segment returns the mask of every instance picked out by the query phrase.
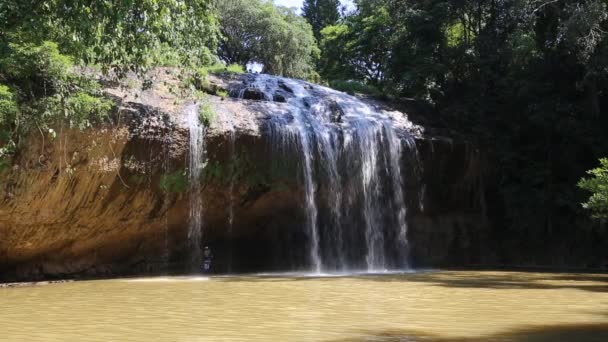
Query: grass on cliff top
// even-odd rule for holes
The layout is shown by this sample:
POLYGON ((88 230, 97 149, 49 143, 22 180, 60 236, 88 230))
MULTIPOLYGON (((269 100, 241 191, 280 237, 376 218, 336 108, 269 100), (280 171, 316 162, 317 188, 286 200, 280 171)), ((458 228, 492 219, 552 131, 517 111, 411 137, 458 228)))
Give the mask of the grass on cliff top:
POLYGON ((200 107, 199 110, 199 122, 204 126, 208 128, 211 125, 215 118, 215 112, 210 104, 206 102, 202 102, 200 107))
POLYGON ((221 63, 216 63, 216 64, 209 66, 202 67, 197 70, 199 77, 206 77, 210 73, 218 74, 222 73, 241 74, 245 72, 244 68, 240 65, 236 64, 225 65, 221 63))

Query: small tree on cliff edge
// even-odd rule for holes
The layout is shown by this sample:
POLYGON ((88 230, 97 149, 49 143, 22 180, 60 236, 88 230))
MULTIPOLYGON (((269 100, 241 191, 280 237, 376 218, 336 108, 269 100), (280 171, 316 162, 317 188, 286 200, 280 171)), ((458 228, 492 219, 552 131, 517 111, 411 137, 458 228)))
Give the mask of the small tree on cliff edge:
POLYGON ((336 24, 340 18, 340 13, 339 9, 340 5, 340 0, 305 0, 302 9, 302 14, 311 25, 316 39, 319 41, 321 37, 320 32, 325 27, 336 24))
POLYGON ((600 167, 588 171, 588 174, 592 176, 591 178, 584 178, 579 181, 578 186, 583 189, 592 192, 592 194, 588 201, 582 204, 584 208, 591 210, 593 217, 601 219, 608 219, 608 158, 600 159, 600 167))

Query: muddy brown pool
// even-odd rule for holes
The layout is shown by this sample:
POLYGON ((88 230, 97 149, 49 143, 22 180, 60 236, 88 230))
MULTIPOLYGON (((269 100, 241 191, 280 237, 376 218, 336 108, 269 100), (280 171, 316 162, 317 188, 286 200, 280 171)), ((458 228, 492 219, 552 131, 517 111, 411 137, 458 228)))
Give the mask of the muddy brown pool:
POLYGON ((0 341, 446 341, 608 341, 608 275, 552 273, 438 271, 403 274, 330 276, 310 276, 294 274, 221 277, 167 277, 86 281, 14 288, 0 288, 0 341))

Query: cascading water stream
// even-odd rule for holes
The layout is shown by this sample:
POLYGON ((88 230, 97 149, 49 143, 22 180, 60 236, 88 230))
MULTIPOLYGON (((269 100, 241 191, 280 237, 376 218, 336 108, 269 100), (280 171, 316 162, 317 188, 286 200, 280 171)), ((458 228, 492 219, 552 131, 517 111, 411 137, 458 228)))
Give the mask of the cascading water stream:
MULTIPOLYGON (((242 97, 247 89, 259 91, 257 98, 266 100, 268 113, 272 113, 269 123, 272 144, 280 147, 276 149, 284 152, 297 150, 302 173, 306 219, 306 230, 309 240, 308 246, 309 264, 314 272, 329 270, 365 270, 375 272, 408 267, 407 212, 402 171, 404 149, 415 152, 415 146, 402 121, 407 119, 396 117, 356 98, 333 90, 301 81, 265 75, 256 75, 237 93, 242 97), (285 99, 285 104, 278 105, 270 102, 280 98, 285 99), (398 134, 396 126, 398 121, 401 126, 398 134)), ((257 105, 264 106, 263 101, 257 105)))
POLYGON ((362 123, 358 123, 356 139, 359 146, 358 151, 360 155, 361 169, 361 184, 363 195, 363 210, 367 248, 366 262, 368 270, 385 270, 384 249, 384 236, 380 229, 381 216, 379 207, 381 203, 380 197, 381 193, 378 174, 378 141, 381 137, 375 126, 370 126, 366 122, 362 123))
MULTIPOLYGON (((402 263, 397 265, 399 268, 409 268, 409 262, 407 253, 409 248, 407 237, 408 226, 407 225, 407 208, 405 202, 405 197, 403 191, 404 184, 403 183, 401 166, 402 152, 402 140, 398 138, 393 129, 385 122, 384 129, 387 140, 389 159, 390 171, 392 175, 393 201, 394 210, 396 214, 398 233, 396 241, 398 254, 398 260, 402 263)), ((411 148, 415 148, 415 142, 410 137, 406 137, 406 145, 411 148)))
POLYGON ((189 129, 189 172, 190 194, 190 224, 188 234, 188 239, 190 247, 192 271, 196 273, 199 269, 202 262, 202 253, 201 249, 202 237, 202 216, 203 204, 201 192, 201 174, 204 166, 205 150, 205 130, 199 119, 199 105, 188 105, 185 109, 185 115, 189 129))
MULTIPOLYGON (((299 84, 295 82, 288 83, 295 95, 286 102, 291 107, 298 132, 297 136, 301 150, 302 156, 302 163, 304 182, 305 198, 308 232, 310 240, 310 260, 314 272, 321 273, 322 264, 321 257, 319 253, 319 236, 317 223, 318 211, 315 200, 315 185, 313 177, 313 156, 311 140, 314 138, 310 135, 316 131, 311 130, 311 125, 306 116, 304 98, 308 95, 305 89, 299 84)), ((273 87, 269 90, 276 90, 277 85, 273 84, 273 87)))

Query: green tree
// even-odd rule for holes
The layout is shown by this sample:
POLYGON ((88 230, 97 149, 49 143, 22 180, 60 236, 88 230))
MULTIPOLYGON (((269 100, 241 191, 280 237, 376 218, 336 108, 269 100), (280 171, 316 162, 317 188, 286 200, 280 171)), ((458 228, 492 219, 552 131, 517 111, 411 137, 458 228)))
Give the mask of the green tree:
POLYGON ((316 39, 320 42, 321 36, 321 30, 328 26, 335 25, 340 18, 340 0, 305 0, 302 7, 302 15, 312 27, 316 39))
POLYGON ((325 27, 321 32, 320 49, 321 47, 321 55, 319 63, 319 72, 323 78, 330 81, 341 80, 359 80, 353 61, 354 56, 352 38, 354 34, 352 25, 348 23, 342 23, 325 27))
POLYGON ((228 64, 238 64, 244 67, 249 63, 255 59, 259 46, 260 36, 264 29, 261 23, 263 16, 263 5, 269 6, 258 0, 247 1, 243 0, 221 0, 217 2, 218 14, 222 37, 219 43, 218 56, 228 64))
POLYGON ((391 54, 392 36, 391 20, 387 8, 381 4, 366 12, 362 7, 353 15, 346 18, 340 24, 327 27, 321 31, 321 48, 323 52, 321 59, 320 69, 324 78, 332 78, 337 77, 348 80, 353 79, 379 85, 386 76, 386 67, 391 54), (339 49, 341 52, 335 51, 339 49))
POLYGON ((584 178, 579 181, 578 185, 579 187, 592 193, 591 197, 586 202, 582 204, 584 208, 589 210, 593 213, 593 217, 597 218, 608 219, 608 158, 604 158, 600 160, 600 167, 587 171, 591 178, 584 178))
POLYGON ((161 57, 157 52, 169 49, 177 52, 184 62, 198 64, 210 61, 217 42, 217 27, 210 0, 129 0, 107 1, 49 0, 7 0, 0 3, 0 45, 0 51, 9 43, 20 43, 29 42, 38 44, 44 41, 54 41, 58 43, 62 52, 88 64, 98 64, 107 69, 142 71, 156 63, 161 57))
POLYGON ((309 79, 314 77, 314 63, 319 53, 310 25, 302 18, 289 9, 275 6, 270 1, 262 0, 224 0, 217 3, 219 19, 223 38, 220 43, 218 53, 220 58, 229 64, 235 63, 245 66, 250 63, 259 63, 263 65, 263 72, 284 76, 309 79))

